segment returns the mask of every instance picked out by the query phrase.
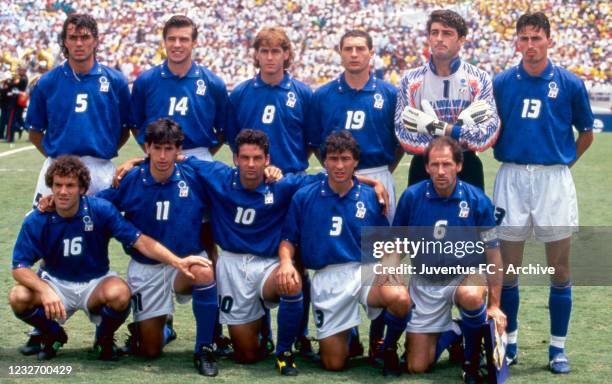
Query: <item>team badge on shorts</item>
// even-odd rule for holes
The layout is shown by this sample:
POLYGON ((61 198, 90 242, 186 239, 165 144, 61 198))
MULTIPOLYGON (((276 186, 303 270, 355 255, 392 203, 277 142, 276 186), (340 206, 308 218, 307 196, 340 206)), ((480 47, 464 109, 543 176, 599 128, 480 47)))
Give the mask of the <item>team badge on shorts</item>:
POLYGON ((553 81, 551 81, 548 85, 549 88, 548 95, 549 98, 557 98, 557 97, 559 90, 557 84, 553 81))
POLYGON ((100 92, 105 92, 105 93, 109 91, 109 84, 110 84, 105 76, 101 76, 99 79, 100 85, 100 92))
POLYGON ((461 201, 459 204, 460 211, 458 215, 458 217, 462 218, 466 218, 469 216, 469 212, 470 210, 467 201, 461 201))
POLYGON ((266 205, 270 205, 274 203, 274 196, 272 192, 266 192, 264 196, 264 204, 266 205))
POLYGON ((84 231, 89 232, 93 231, 94 227, 93 222, 90 216, 86 215, 87 216, 84 216, 82 220, 83 220, 84 226, 84 231))
POLYGON ((291 108, 294 108, 297 101, 297 98, 294 92, 290 91, 287 93, 287 97, 286 106, 287 106, 291 108))
POLYGON ((185 181, 181 181, 178 183, 179 191, 179 197, 188 197, 189 189, 189 188, 186 182, 185 181))
POLYGON ((382 109, 384 104, 384 100, 381 94, 377 93, 374 96, 374 108, 378 109, 382 109))
POLYGON ((366 211, 365 204, 361 201, 360 201, 356 203, 356 205, 357 211, 355 216, 358 218, 362 219, 365 217, 366 211))
POLYGON ((197 79, 196 86, 197 86, 196 93, 198 95, 203 96, 206 94, 206 90, 207 88, 205 83, 204 80, 200 79, 198 81, 197 79))

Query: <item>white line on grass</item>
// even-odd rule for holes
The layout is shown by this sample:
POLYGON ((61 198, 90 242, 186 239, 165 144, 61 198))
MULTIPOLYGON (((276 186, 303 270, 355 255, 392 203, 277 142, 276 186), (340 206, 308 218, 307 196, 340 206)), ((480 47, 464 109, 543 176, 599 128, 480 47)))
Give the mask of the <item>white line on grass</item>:
POLYGON ((32 145, 24 147, 15 149, 0 153, 0 157, 10 156, 10 155, 21 152, 34 149, 36 148, 32 145))

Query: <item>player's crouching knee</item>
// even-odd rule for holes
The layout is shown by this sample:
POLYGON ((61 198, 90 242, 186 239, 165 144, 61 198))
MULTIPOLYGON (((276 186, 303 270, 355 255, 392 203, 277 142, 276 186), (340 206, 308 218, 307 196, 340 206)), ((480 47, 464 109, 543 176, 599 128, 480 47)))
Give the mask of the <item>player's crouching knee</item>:
POLYGON ((234 359, 237 363, 242 364, 253 364, 261 360, 261 355, 260 350, 256 349, 242 350, 235 349, 234 352, 234 359))
POLYGON ((411 300, 407 288, 403 286, 396 286, 394 287, 388 287, 391 288, 386 298, 387 308, 394 316, 403 317, 407 316, 410 310, 411 306, 411 300))
POLYGON ((467 310, 475 310, 481 307, 485 303, 486 289, 484 286, 476 285, 466 285, 458 288, 457 297, 458 295, 458 304, 463 308, 467 310))
POLYGON ((192 265, 190 268, 190 272, 195 276, 194 284, 199 285, 204 285, 211 284, 214 280, 214 273, 212 268, 205 267, 198 265, 192 265))
POLYGON ((16 285, 10 290, 8 295, 9 303, 13 311, 18 314, 23 312, 27 310, 30 306, 33 296, 32 292, 27 288, 21 285, 16 285))
POLYGON ((407 370, 412 374, 419 374, 428 372, 430 369, 432 364, 424 359, 420 358, 409 358, 406 362, 407 366, 407 370))
POLYGON ((145 358, 150 359, 154 359, 160 357, 160 356, 162 352, 162 347, 160 344, 159 346, 155 345, 140 345, 138 352, 138 355, 145 358))
POLYGON ((117 279, 111 284, 107 285, 104 294, 106 304, 115 310, 122 311, 130 305, 131 295, 131 291, 128 285, 122 280, 117 279))
POLYGON ((346 365, 346 358, 344 358, 336 356, 326 356, 322 355, 321 358, 321 362, 324 369, 330 371, 341 371, 345 369, 346 365))

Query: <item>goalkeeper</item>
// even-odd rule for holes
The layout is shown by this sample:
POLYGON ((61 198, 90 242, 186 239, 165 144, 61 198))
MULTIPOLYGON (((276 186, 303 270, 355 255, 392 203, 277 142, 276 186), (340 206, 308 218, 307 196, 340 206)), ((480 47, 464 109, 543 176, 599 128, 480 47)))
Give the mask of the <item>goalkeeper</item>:
POLYGON ((465 20, 458 14, 449 10, 436 10, 430 14, 427 24, 427 32, 431 55, 429 62, 425 65, 408 71, 400 82, 395 118, 395 133, 404 150, 414 155, 410 165, 408 186, 428 178, 422 154, 435 136, 450 136, 458 141, 465 151, 463 171, 458 175, 461 179, 484 190, 484 177, 482 163, 474 152, 484 150, 494 144, 499 130, 499 121, 493 96, 491 78, 487 73, 460 59, 458 55, 461 48, 466 41, 467 27, 465 20))

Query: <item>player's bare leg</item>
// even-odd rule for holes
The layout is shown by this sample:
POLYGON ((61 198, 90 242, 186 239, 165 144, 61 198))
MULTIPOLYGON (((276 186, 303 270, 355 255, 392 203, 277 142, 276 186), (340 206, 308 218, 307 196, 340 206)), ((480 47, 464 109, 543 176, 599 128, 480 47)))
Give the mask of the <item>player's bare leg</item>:
POLYGON ((399 376, 401 372, 399 361, 397 354, 397 342, 405 330, 409 317, 411 302, 407 288, 399 282, 396 282, 391 285, 373 285, 370 289, 367 301, 369 306, 374 307, 385 308, 384 315, 383 313, 386 328, 386 332, 383 344, 383 375, 399 376))
POLYGON ((427 372, 435 362, 436 343, 439 335, 438 333, 407 333, 406 342, 406 367, 409 372, 414 374, 427 372))
POLYGON ((324 369, 332 371, 340 371, 344 369, 348 360, 349 352, 348 339, 350 330, 347 330, 320 340, 319 343, 321 359, 321 362, 324 369))
POLYGON ((92 293, 87 304, 88 308, 91 313, 99 314, 102 319, 100 323, 96 328, 96 339, 94 345, 94 350, 97 354, 100 360, 116 360, 118 356, 117 353, 117 348, 114 343, 114 333, 123 323, 129 314, 130 308, 131 292, 126 282, 117 277, 109 277, 100 282, 92 293))
POLYGON ((218 308, 218 304, 217 291, 214 272, 212 266, 208 267, 193 265, 190 270, 194 277, 192 280, 182 273, 178 273, 174 281, 174 291, 178 294, 187 295, 191 294, 193 311, 196 322, 196 340, 194 350, 194 365, 200 374, 206 376, 216 376, 218 372, 216 360, 214 353, 213 341, 218 308))
POLYGON ((500 250, 505 271, 501 299, 501 308, 507 317, 507 326, 506 330, 508 337, 508 343, 506 351, 506 357, 509 366, 518 363, 517 335, 518 337, 518 313, 520 301, 519 294, 519 274, 509 273, 507 271, 509 264, 515 267, 522 266, 525 241, 501 241, 500 250))
POLYGON ((137 345, 138 347, 136 353, 142 357, 151 358, 155 358, 159 357, 162 351, 164 344, 163 328, 166 320, 166 315, 144 320, 136 323, 137 330, 136 334, 137 338, 137 345))
POLYGON ((259 338, 259 332, 263 321, 259 319, 256 321, 246 324, 228 326, 230 336, 234 349, 234 358, 238 363, 245 364, 249 364, 254 363, 260 360, 262 356, 259 338))
POLYGON ((545 243, 546 252, 548 265, 555 268, 555 272, 551 279, 551 284, 549 298, 550 328, 549 365, 552 372, 565 374, 571 371, 568 358, 565 353, 565 341, 567 336, 572 306, 571 276, 570 271, 569 260, 571 248, 571 238, 568 238, 557 241, 545 243))

